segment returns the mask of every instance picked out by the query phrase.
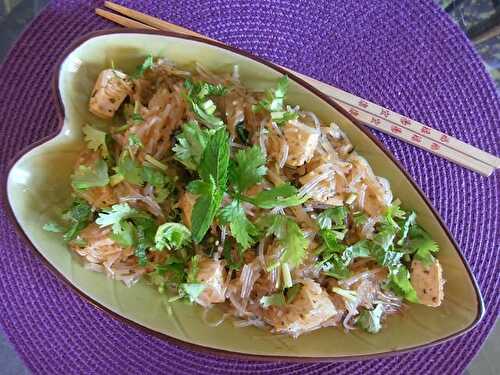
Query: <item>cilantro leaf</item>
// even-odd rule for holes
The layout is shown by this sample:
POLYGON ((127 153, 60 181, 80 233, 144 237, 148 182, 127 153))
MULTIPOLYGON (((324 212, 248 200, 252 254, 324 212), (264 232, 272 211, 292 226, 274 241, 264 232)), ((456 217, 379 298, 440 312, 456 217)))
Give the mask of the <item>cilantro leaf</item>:
POLYGON ((401 238, 398 240, 397 244, 401 246, 403 244, 407 237, 410 230, 416 223, 416 214, 415 212, 411 212, 405 220, 402 227, 402 231, 401 238))
POLYGON ((400 263, 404 253, 396 251, 386 250, 379 246, 373 246, 371 250, 371 255, 376 258, 377 263, 383 266, 390 267, 397 267, 400 263))
POLYGON ((156 233, 155 238, 155 246, 157 250, 162 250, 166 248, 167 250, 178 249, 186 245, 190 242, 191 234, 190 230, 182 224, 173 222, 174 223, 165 223, 159 226, 156 233))
POLYGON ((206 98, 208 96, 213 95, 217 96, 226 95, 227 89, 222 85, 215 85, 205 82, 199 82, 195 83, 189 79, 185 79, 184 86, 187 90, 186 98, 192 110, 200 121, 204 124, 215 129, 225 126, 221 119, 214 115, 216 108, 212 100, 206 98))
POLYGON ((384 251, 386 251, 393 247, 393 243, 395 238, 397 229, 396 229, 392 227, 383 227, 373 238, 372 242, 377 245, 381 247, 384 251))
POLYGON ((363 212, 355 212, 353 215, 353 219, 354 223, 358 226, 361 226, 365 224, 368 218, 366 214, 363 212))
POLYGON ((113 232, 119 232, 122 220, 132 217, 134 215, 138 214, 137 210, 131 207, 126 203, 122 203, 120 204, 115 204, 110 208, 106 208, 97 216, 96 223, 101 227, 112 226, 113 232))
POLYGON ((85 165, 80 165, 71 177, 72 183, 73 188, 80 190, 84 190, 89 188, 106 186, 109 182, 108 170, 108 166, 106 162, 100 158, 95 161, 94 165, 89 166, 85 165))
POLYGON ((359 315, 355 324, 367 332, 374 334, 379 332, 382 327, 381 324, 381 318, 383 314, 384 310, 382 304, 378 304, 373 310, 363 310, 359 315))
POLYGON ((332 253, 332 252, 341 254, 346 249, 346 245, 339 243, 339 240, 343 240, 343 236, 339 237, 338 233, 332 230, 322 229, 319 233, 327 249, 327 253, 332 253))
POLYGON ((341 257, 337 254, 331 254, 327 259, 320 263, 323 273, 329 276, 339 279, 343 279, 348 278, 351 274, 346 264, 343 262, 341 257))
POLYGON ((242 193, 251 187, 262 181, 263 176, 267 173, 266 162, 266 157, 258 146, 255 145, 250 148, 239 150, 234 157, 234 161, 231 165, 229 176, 232 183, 238 193, 242 193))
POLYGON ((355 258, 360 257, 367 257, 371 256, 370 242, 367 240, 362 240, 346 248, 341 257, 344 264, 349 265, 355 258))
POLYGON ((411 302, 418 303, 418 298, 415 290, 410 282, 410 274, 408 270, 404 265, 401 264, 397 266, 389 268, 389 282, 388 287, 397 295, 406 299, 411 302))
POLYGON ((205 129, 202 130, 199 126, 197 122, 192 121, 184 124, 182 127, 182 132, 176 136, 177 142, 173 148, 175 155, 175 159, 183 164, 187 168, 191 170, 197 170, 203 153, 210 135, 213 131, 205 129))
POLYGON ((283 263, 288 263, 290 267, 294 267, 300 264, 305 256, 307 247, 309 243, 304 234, 296 222, 292 219, 283 215, 273 215, 265 218, 261 221, 261 225, 267 227, 267 234, 273 234, 277 238, 284 250, 280 258, 277 263, 272 265, 271 269, 283 263))
POLYGON ((109 153, 106 142, 106 133, 91 126, 87 124, 82 129, 84 135, 84 139, 87 143, 88 148, 94 151, 100 151, 103 158, 107 158, 109 155, 109 153))
POLYGON ((305 197, 299 197, 297 188, 288 183, 286 183, 270 189, 262 191, 253 197, 242 196, 241 199, 261 208, 267 209, 271 209, 275 207, 283 207, 281 208, 296 206, 305 202, 309 198, 305 197))
POLYGON ((346 229, 346 222, 348 213, 347 209, 343 206, 339 206, 337 207, 329 208, 323 211, 318 215, 317 219, 320 229, 346 229))
POLYGON ((395 220, 398 219, 404 219, 406 215, 406 212, 400 208, 400 203, 397 199, 388 207, 385 216, 386 223, 391 226, 399 229, 399 226, 395 220))
POLYGON ((150 215, 133 208, 124 202, 105 209, 99 214, 96 223, 101 227, 111 226, 112 230, 111 238, 123 247, 135 247, 134 253, 139 259, 139 264, 144 265, 147 260, 146 256, 146 252, 151 247, 153 243, 152 239, 156 230, 156 224, 150 215))
POLYGON ((226 206, 220 211, 219 216, 222 224, 229 224, 232 235, 241 246, 243 251, 251 246, 255 241, 254 237, 259 234, 257 227, 251 222, 248 219, 243 208, 238 200, 233 200, 230 204, 226 206))
POLYGON ((144 61, 141 65, 136 66, 136 71, 133 76, 136 79, 141 77, 144 75, 145 71, 152 68, 154 64, 153 57, 151 54, 148 54, 144 61))
POLYGON ((155 199, 158 203, 162 203, 174 190, 175 186, 173 181, 159 169, 147 166, 143 166, 143 175, 144 181, 148 184, 152 185, 155 189, 155 199))
POLYGON ((284 292, 279 292, 273 294, 261 297, 259 301, 260 305, 265 309, 266 309, 271 306, 281 306, 286 304, 285 297, 283 293, 284 292))
POLYGON ((238 246, 236 245, 231 237, 225 239, 223 251, 223 256, 226 261, 226 263, 230 270, 236 270, 240 269, 243 263, 243 259, 241 255, 242 255, 240 251, 238 251, 238 246))
POLYGON ((190 266, 186 275, 186 281, 189 283, 194 283, 198 282, 197 277, 199 270, 200 255, 196 255, 192 257, 190 262, 190 266))
POLYGON ((290 120, 296 119, 299 115, 297 113, 283 110, 284 105, 284 101, 289 84, 288 77, 284 74, 277 82, 277 86, 275 90, 267 90, 265 99, 261 100, 254 108, 254 111, 266 110, 270 113, 272 121, 278 124, 284 123, 290 120))
POLYGON ((65 231, 65 228, 62 226, 56 223, 50 222, 52 223, 47 223, 43 225, 42 229, 49 232, 57 233, 61 233, 65 231))
POLYGON ((182 283, 179 287, 179 292, 182 298, 183 297, 188 297, 190 302, 192 303, 196 301, 196 300, 201 294, 205 289, 206 285, 199 283, 182 283))
POLYGON ((295 298, 300 292, 302 290, 303 284, 299 283, 297 283, 292 286, 292 287, 286 289, 286 293, 285 291, 286 296, 286 300, 287 304, 288 304, 292 303, 295 298))
POLYGON ((439 247, 437 243, 430 237, 428 233, 419 226, 415 224, 409 231, 408 239, 404 246, 410 249, 410 251, 415 253, 413 257, 428 266, 435 262, 434 261, 434 256, 431 254, 439 251, 439 247))
POLYGON ((131 158, 129 152, 123 151, 119 159, 115 168, 115 171, 120 175, 127 181, 133 184, 137 185, 141 185, 144 183, 143 170, 142 166, 137 162, 131 158))
POLYGON ((135 228, 133 224, 129 222, 124 220, 119 222, 120 223, 113 227, 113 232, 110 237, 115 241, 121 246, 126 247, 130 247, 134 246, 135 242, 136 232, 135 228))
POLYGON ((177 285, 183 282, 186 278, 185 267, 184 261, 180 258, 175 256, 170 255, 165 261, 164 263, 155 265, 155 270, 149 274, 152 280, 153 284, 158 285, 160 293, 163 291, 165 283, 171 283, 177 285))

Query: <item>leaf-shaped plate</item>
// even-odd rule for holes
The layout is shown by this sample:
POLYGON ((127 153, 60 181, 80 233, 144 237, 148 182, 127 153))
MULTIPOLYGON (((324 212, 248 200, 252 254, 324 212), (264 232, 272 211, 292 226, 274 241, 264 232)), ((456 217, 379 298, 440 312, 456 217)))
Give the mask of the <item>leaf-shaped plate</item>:
POLYGON ((56 134, 33 145, 14 161, 7 177, 6 192, 12 215, 22 234, 56 274, 92 303, 121 319, 167 339, 192 344, 198 349, 211 350, 228 355, 266 359, 331 360, 367 358, 399 353, 440 343, 464 333, 476 325, 483 315, 483 303, 475 281, 464 259, 443 223, 416 185, 389 153, 359 124, 329 99, 299 79, 291 75, 288 101, 316 113, 324 122, 335 121, 347 134, 360 154, 367 158, 376 174, 389 178, 395 197, 400 197, 404 206, 416 210, 420 223, 440 245, 439 259, 443 266, 446 278, 444 303, 438 309, 413 304, 404 314, 390 317, 379 334, 373 335, 358 331, 347 334, 338 328, 324 328, 295 339, 274 335, 256 328, 235 328, 230 320, 214 329, 203 322, 201 308, 181 303, 172 303, 169 315, 164 298, 143 280, 129 289, 118 281, 108 280, 105 275, 85 270, 79 260, 69 252, 59 235, 42 230, 43 224, 54 220, 70 201, 70 175, 78 153, 84 146, 81 128, 84 124, 101 122, 87 111, 88 99, 97 75, 113 61, 116 66, 131 72, 148 53, 167 58, 181 67, 192 66, 197 60, 211 70, 229 72, 234 64, 239 65, 241 79, 248 86, 255 89, 270 88, 285 71, 269 63, 232 48, 195 38, 160 32, 115 30, 90 34, 75 43, 57 67, 54 83, 56 104, 60 113, 60 129, 56 134))

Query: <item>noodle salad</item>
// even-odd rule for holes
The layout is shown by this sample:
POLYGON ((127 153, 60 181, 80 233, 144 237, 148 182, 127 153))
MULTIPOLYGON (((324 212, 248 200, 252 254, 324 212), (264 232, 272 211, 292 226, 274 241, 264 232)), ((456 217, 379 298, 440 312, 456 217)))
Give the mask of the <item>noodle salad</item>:
POLYGON ((357 153, 338 124, 322 122, 313 112, 285 103, 289 77, 281 76, 274 87, 262 92, 251 91, 240 82, 237 65, 229 74, 214 74, 197 63, 193 71, 181 70, 165 59, 148 56, 135 72, 126 73, 113 66, 99 74, 89 100, 89 111, 102 120, 82 127, 86 145, 79 155, 71 179, 73 202, 58 221, 44 224, 45 231, 58 232, 89 270, 103 273, 130 286, 142 279, 157 288, 168 300, 199 304, 207 311, 216 305, 221 313, 219 321, 205 323, 216 326, 229 317, 237 327, 255 326, 295 337, 322 327, 337 326, 347 330, 360 329, 377 334, 388 315, 399 313, 411 302, 438 307, 444 298, 442 268, 435 256, 439 247, 417 223, 415 212, 402 210, 399 199, 394 199, 388 180, 375 175, 367 161, 357 153))

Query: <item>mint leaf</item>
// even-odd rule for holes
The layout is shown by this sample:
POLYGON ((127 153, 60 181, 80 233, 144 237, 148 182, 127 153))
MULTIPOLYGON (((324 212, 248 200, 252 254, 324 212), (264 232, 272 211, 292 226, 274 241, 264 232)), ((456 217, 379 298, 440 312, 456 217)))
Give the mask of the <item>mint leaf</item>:
POLYGON ((207 181, 213 178, 216 185, 220 190, 225 190, 228 178, 228 171, 230 150, 229 141, 229 135, 225 129, 219 129, 211 135, 203 152, 198 171, 203 181, 207 181))
POLYGON ((197 122, 192 121, 184 124, 182 127, 182 132, 176 136, 177 142, 173 148, 175 155, 175 159, 183 164, 187 168, 191 170, 197 170, 203 153, 209 138, 213 131, 200 128, 197 122))
POLYGON ((234 161, 231 165, 229 176, 232 184, 234 185, 235 189, 238 193, 242 193, 251 187, 261 182, 264 176, 267 172, 266 163, 266 158, 258 146, 255 145, 250 148, 239 150, 234 157, 234 161))
POLYGON ((209 228, 222 202, 223 195, 226 189, 228 177, 229 154, 230 150, 229 143, 229 136, 225 129, 219 129, 210 136, 202 156, 198 170, 202 181, 191 183, 189 189, 200 195, 197 200, 193 208, 192 217, 192 230, 194 242, 198 243, 202 240, 209 228))
POLYGON ((356 325, 361 328, 367 332, 374 334, 379 332, 382 327, 381 324, 381 320, 384 310, 382 304, 378 304, 373 310, 363 310, 360 314, 356 321, 356 325))
POLYGON ((76 238, 80 231, 86 227, 90 222, 93 215, 91 206, 85 201, 81 199, 75 199, 72 204, 69 210, 63 215, 63 219, 64 219, 70 222, 70 227, 65 233, 63 237, 64 241, 70 241, 76 238))
POLYGON ((175 249, 179 249, 186 245, 190 242, 191 234, 190 230, 182 224, 178 223, 164 223, 158 227, 155 237, 155 245, 156 249, 161 250, 165 249, 170 250, 175 249))
POLYGON ((83 190, 95 187, 101 187, 106 186, 109 182, 108 170, 108 166, 106 162, 99 158, 93 164, 89 166, 85 165, 80 165, 71 177, 72 183, 73 188, 79 190, 83 190))
POLYGON ((238 200, 234 200, 220 211, 219 216, 222 224, 229 224, 232 235, 241 246, 244 251, 256 242, 254 237, 259 234, 257 227, 251 222, 248 219, 243 208, 238 200))
POLYGON ((192 210, 192 233, 193 239, 197 244, 202 240, 209 228, 221 204, 223 196, 222 192, 218 190, 212 177, 209 183, 203 182, 198 185, 200 186, 204 185, 204 194, 199 196, 192 210))
POLYGON ((270 189, 262 191, 253 197, 242 196, 241 199, 261 208, 267 209, 271 209, 275 207, 283 207, 281 208, 296 206, 304 203, 308 198, 298 196, 298 190, 293 186, 288 183, 286 183, 270 189))

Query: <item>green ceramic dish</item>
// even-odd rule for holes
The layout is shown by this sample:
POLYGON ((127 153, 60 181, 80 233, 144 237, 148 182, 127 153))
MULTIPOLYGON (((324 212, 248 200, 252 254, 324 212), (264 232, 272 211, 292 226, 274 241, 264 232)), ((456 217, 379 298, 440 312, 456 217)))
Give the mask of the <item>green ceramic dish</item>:
POLYGON ((92 303, 121 319, 154 333, 166 339, 193 344, 199 349, 212 350, 228 355, 260 356, 260 359, 275 358, 322 360, 356 359, 393 354, 425 347, 448 340, 473 328, 483 316, 483 305, 479 290, 465 261, 441 220, 415 184, 386 150, 345 112, 323 95, 296 77, 290 75, 289 101, 314 112, 326 122, 335 120, 347 134, 360 154, 367 158, 377 174, 389 178, 395 196, 402 198, 404 206, 416 210, 420 223, 440 245, 439 259, 443 266, 446 278, 444 303, 437 309, 414 304, 402 315, 390 317, 379 334, 372 335, 358 331, 347 334, 337 328, 324 328, 295 339, 274 335, 256 328, 235 328, 230 320, 216 328, 208 327, 201 318, 202 308, 182 303, 171 303, 171 313, 167 313, 166 300, 144 281, 130 288, 101 274, 85 270, 79 260, 70 253, 59 235, 42 231, 42 225, 55 219, 67 205, 70 198, 70 175, 76 158, 83 145, 81 128, 83 124, 101 122, 87 111, 88 98, 98 73, 110 65, 111 60, 119 67, 131 71, 148 53, 166 57, 181 67, 188 67, 198 60, 213 71, 228 71, 235 64, 239 65, 243 83, 255 89, 270 87, 285 72, 275 66, 234 49, 196 38, 157 32, 115 30, 91 34, 76 42, 57 68, 54 84, 56 103, 61 116, 61 128, 57 134, 27 149, 14 163, 7 177, 6 193, 14 220, 24 235, 56 274, 66 281, 92 303))

